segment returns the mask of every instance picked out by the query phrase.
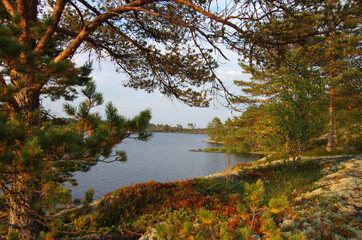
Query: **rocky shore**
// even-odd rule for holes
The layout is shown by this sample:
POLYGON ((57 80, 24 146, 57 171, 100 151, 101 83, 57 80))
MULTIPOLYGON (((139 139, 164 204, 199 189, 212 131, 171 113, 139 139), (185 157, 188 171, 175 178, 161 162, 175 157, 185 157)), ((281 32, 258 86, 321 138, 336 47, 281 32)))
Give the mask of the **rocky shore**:
MULTIPOLYGON (((362 155, 352 155, 350 156, 313 157, 306 157, 302 159, 314 159, 315 161, 319 161, 326 166, 324 170, 327 175, 315 183, 315 188, 313 191, 305 193, 295 199, 299 200, 303 198, 311 198, 316 196, 320 196, 334 198, 339 198, 340 204, 339 213, 353 217, 361 218, 362 202, 362 155)), ((238 179, 240 167, 209 175, 210 176, 203 177, 207 179, 238 179)), ((245 165, 243 166, 251 168, 264 165, 265 159, 261 159, 250 166, 245 165)))
MULTIPOLYGON (((301 160, 310 159, 321 162, 324 167, 325 176, 315 183, 313 188, 310 192, 301 193, 296 191, 294 200, 291 201, 292 211, 283 216, 280 227, 284 237, 297 233, 301 233, 309 239, 314 239, 321 236, 315 236, 325 229, 325 234, 321 239, 359 239, 354 236, 362 236, 361 226, 362 222, 361 210, 362 208, 362 196, 361 192, 362 174, 362 155, 351 155, 349 156, 315 157, 304 158, 301 160)), ((267 164, 266 159, 261 159, 253 163, 247 163, 239 165, 235 168, 203 177, 207 179, 216 179, 232 181, 239 181, 239 170, 242 168, 253 168, 267 164)), ((125 239, 116 233, 108 232, 110 233, 96 234, 75 238, 76 239, 125 239)), ((144 235, 134 238, 127 239, 138 239, 147 240, 152 239, 156 236, 155 229, 151 228, 144 235)), ((252 239, 259 239, 257 235, 252 239)), ((94 207, 97 203, 92 204, 94 207)))
MULTIPOLYGON (((295 198, 293 201, 293 214, 285 215, 282 222, 281 227, 285 237, 297 233, 301 233, 309 239, 313 239, 318 236, 314 236, 316 230, 325 229, 325 234, 322 239, 358 239, 351 236, 362 236, 361 224, 362 224, 362 163, 362 155, 355 155, 351 156, 312 157, 302 159, 312 159, 323 164, 326 175, 314 184, 315 186, 313 190, 305 193, 301 193, 295 192, 295 198), (331 235, 329 231, 333 225, 337 230, 331 235)), ((239 168, 210 175, 204 178, 233 180, 237 180, 239 176, 239 168)), ((244 166, 252 168, 263 165, 266 160, 262 159, 249 166, 244 166)))
POLYGON ((361 191, 362 175, 362 155, 355 156, 336 156, 317 160, 324 161, 326 176, 315 183, 315 189, 297 196, 294 201, 294 213, 284 217, 281 227, 282 231, 287 235, 295 234, 297 232, 301 233, 309 239, 315 239, 316 229, 323 234, 321 239, 361 239, 362 233, 361 227, 362 221, 361 208, 362 210, 362 195, 361 191))

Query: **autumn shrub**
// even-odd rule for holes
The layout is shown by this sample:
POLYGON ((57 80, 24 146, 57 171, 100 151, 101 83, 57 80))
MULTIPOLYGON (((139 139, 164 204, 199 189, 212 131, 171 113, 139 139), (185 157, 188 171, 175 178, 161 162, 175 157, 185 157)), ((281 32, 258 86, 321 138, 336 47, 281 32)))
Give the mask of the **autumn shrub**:
MULTIPOLYGON (((271 199, 268 204, 265 204, 264 197, 264 185, 260 179, 255 183, 250 185, 245 183, 246 196, 245 201, 237 203, 237 211, 232 216, 224 218, 216 216, 215 212, 204 209, 199 210, 197 214, 197 219, 193 220, 189 218, 177 219, 159 224, 156 226, 158 237, 162 239, 226 239, 230 240, 237 239, 251 239, 256 235, 264 237, 267 239, 281 239, 281 233, 276 224, 279 218, 280 213, 287 207, 287 200, 284 196, 277 198, 271 199)), ((293 235, 293 239, 302 239, 302 235, 293 235)))
POLYGON ((90 214, 84 217, 84 211, 80 210, 76 212, 65 221, 71 222, 70 225, 79 230, 115 228, 120 225, 124 228, 135 228, 144 227, 167 220, 187 218, 195 219, 196 215, 200 208, 211 211, 217 216, 225 218, 232 216, 237 212, 236 208, 238 203, 242 201, 244 189, 243 185, 237 182, 234 183, 215 180, 208 180, 199 178, 185 181, 163 183, 153 182, 144 183, 122 188, 110 193, 106 194, 104 198, 93 210, 90 214), (93 224, 92 228, 89 224, 93 224))

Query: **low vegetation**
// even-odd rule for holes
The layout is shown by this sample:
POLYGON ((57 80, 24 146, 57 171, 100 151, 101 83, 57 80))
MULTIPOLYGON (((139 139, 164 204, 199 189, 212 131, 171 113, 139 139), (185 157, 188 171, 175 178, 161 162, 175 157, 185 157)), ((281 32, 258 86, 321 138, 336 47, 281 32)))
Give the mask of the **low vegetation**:
POLYGON ((199 178, 183 181, 163 183, 151 182, 121 188, 105 195, 103 199, 91 205, 88 201, 82 206, 66 212, 42 235, 46 239, 57 237, 67 238, 67 237, 114 231, 127 235, 131 233, 138 238, 151 226, 156 226, 157 235, 163 239, 251 239, 256 237, 280 239, 333 239, 335 232, 344 238, 355 237, 357 233, 353 229, 358 229, 358 221, 347 221, 348 219, 334 213, 328 213, 332 209, 336 208, 335 203, 329 199, 318 198, 306 201, 294 200, 297 195, 315 188, 314 182, 320 179, 326 173, 322 170, 325 166, 317 160, 300 161, 295 171, 291 171, 290 162, 282 161, 273 164, 269 163, 258 166, 251 164, 244 164, 235 168, 240 168, 238 179, 209 179, 199 178), (319 216, 319 223, 321 227, 307 228, 308 224, 313 225, 315 219, 307 219, 306 226, 295 220, 291 226, 285 218, 308 217, 308 212, 319 216), (337 220, 332 223, 327 218, 337 220))
POLYGON ((275 164, 268 164, 261 167, 246 169, 240 169, 240 176, 242 180, 248 183, 252 183, 261 178, 265 184, 266 199, 274 198, 284 194, 291 200, 293 196, 293 193, 300 193, 309 190, 313 187, 313 183, 323 177, 322 165, 316 161, 304 161, 299 163, 297 168, 294 172, 290 170, 290 163, 286 162, 279 162, 275 164))
POLYGON ((208 152, 218 152, 227 153, 231 152, 233 153, 237 153, 244 154, 242 153, 247 153, 249 152, 241 148, 235 147, 233 148, 207 148, 203 149, 203 151, 208 152))

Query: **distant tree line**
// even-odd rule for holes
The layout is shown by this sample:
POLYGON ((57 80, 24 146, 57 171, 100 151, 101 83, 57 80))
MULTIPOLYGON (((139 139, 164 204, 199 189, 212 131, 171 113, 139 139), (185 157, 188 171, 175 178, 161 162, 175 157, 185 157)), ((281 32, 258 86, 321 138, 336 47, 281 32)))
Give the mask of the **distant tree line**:
POLYGON ((191 123, 188 124, 188 128, 184 128, 181 124, 176 124, 178 125, 174 126, 167 124, 154 124, 150 123, 148 127, 148 131, 153 132, 160 132, 177 133, 181 133, 200 134, 206 134, 206 129, 202 128, 196 128, 196 125, 191 123))

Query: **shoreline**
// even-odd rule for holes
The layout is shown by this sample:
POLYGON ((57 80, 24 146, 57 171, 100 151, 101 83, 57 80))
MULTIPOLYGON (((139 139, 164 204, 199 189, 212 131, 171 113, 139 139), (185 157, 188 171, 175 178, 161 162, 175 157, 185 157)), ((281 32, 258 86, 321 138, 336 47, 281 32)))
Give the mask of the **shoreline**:
MULTIPOLYGON (((225 152, 218 150, 208 150, 213 148, 205 148, 203 149, 190 149, 189 151, 195 152, 199 152, 214 153, 223 153, 227 154, 225 152)), ((261 155, 266 155, 274 153, 275 152, 266 152, 256 151, 253 151, 249 152, 232 152, 232 154, 244 154, 261 155)))
MULTIPOLYGON (((315 187, 306 192, 299 193, 297 192, 293 199, 295 215, 285 215, 281 221, 281 232, 287 235, 297 231, 302 232, 307 235, 310 233, 310 225, 315 223, 313 219, 325 221, 324 227, 331 223, 334 218, 339 216, 353 217, 359 222, 361 218, 360 211, 361 208, 359 187, 361 182, 362 162, 362 154, 354 154, 352 155, 319 156, 303 157, 302 161, 310 160, 317 161, 325 164, 325 176, 320 179, 315 183, 315 187), (329 202, 328 198, 338 199, 339 201, 331 204, 334 206, 339 206, 336 212, 331 212, 323 206, 329 202), (300 218, 307 211, 311 218, 300 218), (324 198, 323 203, 321 200, 315 201, 315 198, 320 199, 324 198), (300 223, 300 219, 303 219, 302 224, 298 225, 300 223)), ((256 168, 267 165, 266 159, 262 158, 254 162, 241 164, 230 169, 205 176, 201 176, 196 178, 223 180, 230 181, 239 181, 239 170, 243 168, 256 168)), ((111 196, 95 201, 88 205, 89 213, 96 209, 103 200, 107 201, 113 201, 111 196)), ((140 239, 151 239, 150 226, 140 239)), ((110 232, 98 233, 88 236, 108 236, 116 233, 110 232)), ((353 230, 358 236, 362 231, 357 228, 353 230)), ((86 235, 76 239, 88 239, 86 235)), ((331 232, 338 237, 338 232, 331 232)), ((84 206, 79 206, 75 208, 81 209, 84 206)), ((277 160, 273 162, 276 163, 283 160, 277 160)), ((322 224, 318 221, 318 225, 322 224)))
POLYGON ((209 139, 207 140, 203 140, 203 142, 211 143, 216 144, 220 144, 224 145, 226 143, 223 141, 218 141, 209 139))

